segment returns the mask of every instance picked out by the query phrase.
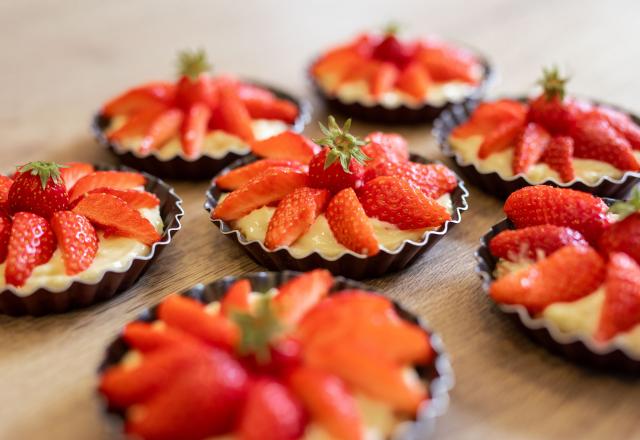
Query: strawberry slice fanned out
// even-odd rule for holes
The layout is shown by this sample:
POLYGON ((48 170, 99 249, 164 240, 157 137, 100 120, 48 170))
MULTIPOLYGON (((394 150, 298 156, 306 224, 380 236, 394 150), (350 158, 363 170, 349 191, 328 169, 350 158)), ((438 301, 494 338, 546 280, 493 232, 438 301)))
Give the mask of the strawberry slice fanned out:
POLYGON ((64 167, 60 169, 60 174, 65 184, 67 191, 70 191, 77 181, 83 177, 95 171, 93 165, 87 163, 75 162, 69 162, 64 164, 64 167))
POLYGON ((93 223, 115 235, 131 238, 150 246, 161 238, 159 233, 149 220, 142 216, 140 212, 128 206, 126 202, 110 194, 105 194, 95 193, 84 196, 73 209, 75 213, 86 217, 93 223))
POLYGON ((244 278, 233 283, 229 288, 222 299, 220 301, 220 311, 223 315, 228 316, 235 312, 249 312, 251 308, 250 301, 250 295, 252 290, 251 283, 244 278))
POLYGON ((43 218, 35 214, 27 212, 19 212, 14 215, 8 247, 5 270, 5 283, 18 287, 23 286, 26 281, 37 266, 47 263, 52 256, 56 248, 56 240, 49 223, 43 218))
POLYGON ((109 171, 96 171, 79 179, 70 192, 70 200, 73 201, 92 190, 99 188, 126 189, 130 189, 144 185, 146 180, 142 174, 131 172, 109 171))
POLYGON ((278 316, 283 323, 290 325, 294 325, 325 296, 327 295, 334 282, 332 275, 329 271, 322 269, 317 269, 301 275, 280 286, 278 292, 273 301, 273 305, 278 316))
POLYGON ((325 214, 331 230, 337 241, 344 246, 354 252, 370 256, 376 255, 379 251, 379 246, 372 227, 366 213, 359 200, 355 192, 352 188, 345 188, 334 196, 328 205, 325 214))
POLYGON ((145 191, 139 191, 135 189, 116 189, 108 187, 104 187, 102 188, 97 188, 89 191, 89 194, 95 193, 108 194, 115 196, 126 202, 128 206, 134 209, 153 208, 159 206, 160 202, 156 195, 145 191))
POLYGON ((321 148, 313 142, 305 137, 292 131, 286 131, 277 135, 261 140, 256 141, 251 143, 251 151, 258 156, 273 159, 278 159, 295 160, 304 164, 308 164, 316 153, 320 151, 321 148))
POLYGON ((198 157, 201 151, 211 115, 211 110, 206 104, 199 102, 192 105, 188 110, 181 128, 181 138, 182 148, 185 154, 189 158, 193 158, 198 157))
POLYGON ((589 244, 579 232, 567 227, 548 225, 538 225, 515 230, 506 230, 501 232, 492 239, 490 243, 490 251, 495 256, 513 261, 517 261, 522 258, 526 258, 532 260, 536 260, 540 251, 547 256, 559 249, 567 245, 581 245, 585 246, 589 244))
POLYGON ((160 82, 158 81, 145 84, 129 90, 105 104, 100 112, 105 116, 110 117, 123 114, 131 114, 150 107, 161 105, 163 106, 172 104, 175 98, 176 88, 174 84, 167 82, 160 82))
POLYGON ((537 163, 545 151, 551 139, 547 131, 541 126, 535 123, 530 123, 525 126, 516 144, 512 166, 513 174, 527 173, 530 167, 537 163))
POLYGON ((227 173, 220 176, 215 179, 215 184, 219 187, 226 190, 234 190, 239 188, 244 185, 267 169, 275 167, 282 167, 298 169, 304 171, 308 170, 307 166, 297 161, 285 159, 261 159, 244 166, 231 170, 227 173))
POLYGON ((142 154, 146 154, 161 147, 173 137, 179 134, 179 130, 184 118, 184 112, 176 108, 172 108, 158 114, 148 127, 138 147, 138 151, 142 154))
POLYGON ((604 106, 598 106, 593 109, 593 113, 596 113, 599 117, 603 118, 617 131, 625 137, 625 138, 630 144, 634 150, 640 150, 640 127, 626 114, 620 111, 604 106))
POLYGON ((61 251, 67 275, 74 275, 87 269, 92 263, 96 255, 98 248, 98 239, 95 230, 87 218, 69 211, 58 211, 51 217, 51 226, 56 237, 58 245, 61 251))
POLYGON ((548 166, 559 174, 562 181, 566 183, 575 179, 575 171, 573 165, 574 142, 572 138, 567 136, 559 136, 553 138, 548 145, 541 158, 541 162, 545 162, 548 166))
POLYGON ((456 175, 448 168, 445 165, 436 163, 432 164, 422 164, 408 161, 399 163, 387 162, 382 162, 375 166, 374 171, 376 176, 396 176, 418 186, 426 196, 436 199, 447 193, 449 193, 457 187, 458 183, 456 175))

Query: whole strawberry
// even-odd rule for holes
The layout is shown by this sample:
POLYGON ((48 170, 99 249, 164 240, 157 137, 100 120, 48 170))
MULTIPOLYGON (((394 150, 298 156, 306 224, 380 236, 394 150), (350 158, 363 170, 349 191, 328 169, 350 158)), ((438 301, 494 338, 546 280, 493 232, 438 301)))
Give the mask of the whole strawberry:
POLYGON ((360 148, 367 143, 349 133, 351 119, 347 120, 341 129, 331 115, 328 120, 328 128, 320 123, 320 127, 325 137, 314 141, 325 148, 315 155, 309 165, 310 186, 327 189, 334 194, 345 188, 359 188, 364 183, 365 167, 365 162, 371 159, 360 148))
POLYGON ((394 64, 399 68, 403 68, 410 62, 415 49, 399 40, 396 36, 399 30, 397 24, 389 24, 385 30, 385 38, 373 49, 373 58, 385 62, 389 62, 394 64))
POLYGON ((69 204, 69 196, 65 187, 65 183, 60 174, 60 169, 65 166, 50 162, 38 162, 29 163, 18 168, 14 182, 9 190, 9 208, 11 215, 20 212, 31 212, 48 220, 55 212, 67 209, 69 204))
POLYGON ((179 53, 179 72, 180 78, 178 82, 176 97, 177 105, 186 110, 196 103, 203 103, 211 106, 216 97, 215 88, 209 74, 211 67, 207 59, 206 53, 201 49, 196 51, 184 51, 179 53))

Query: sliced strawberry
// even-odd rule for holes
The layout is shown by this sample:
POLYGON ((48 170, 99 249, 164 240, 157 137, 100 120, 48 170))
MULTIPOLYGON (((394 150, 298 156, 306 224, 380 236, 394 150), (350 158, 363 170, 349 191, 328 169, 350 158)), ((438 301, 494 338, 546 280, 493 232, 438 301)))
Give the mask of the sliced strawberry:
POLYGON ((629 215, 623 219, 612 224, 605 230, 600 239, 599 244, 599 249, 603 255, 610 255, 617 252, 622 252, 633 258, 640 264, 640 213, 636 212, 629 215))
POLYGON ((357 253, 371 256, 376 255, 379 251, 379 246, 372 227, 366 214, 356 195, 355 191, 351 188, 346 188, 335 195, 329 203, 325 214, 331 230, 337 241, 349 249, 357 253))
POLYGON ((136 210, 130 207, 122 200, 112 195, 106 194, 88 194, 80 200, 72 211, 86 217, 93 223, 115 235, 131 238, 150 246, 162 238, 153 225, 136 210))
POLYGON ((239 97, 234 84, 221 84, 219 92, 219 105, 216 107, 212 116, 212 121, 216 127, 220 128, 229 133, 237 136, 246 142, 254 142, 254 136, 251 117, 245 105, 239 97))
POLYGON ((251 149, 253 153, 259 156, 271 159, 279 159, 294 160, 306 164, 308 164, 316 153, 320 151, 320 147, 304 136, 291 131, 286 131, 272 137, 251 143, 251 149))
POLYGON ((208 349, 194 359, 184 368, 176 371, 166 387, 136 408, 129 412, 126 425, 126 432, 135 437, 153 440, 170 440, 175 439, 198 440, 223 434, 232 429, 241 410, 247 393, 248 378, 241 365, 229 354, 216 349, 208 349))
POLYGON ((69 211, 58 211, 51 217, 51 226, 62 254, 62 258, 64 262, 66 274, 72 276, 89 268, 95 258, 98 248, 98 239, 95 230, 87 218, 69 211))
POLYGON ((301 367, 294 371, 288 381, 292 390, 305 406, 314 421, 320 424, 332 437, 344 440, 359 440, 363 438, 364 432, 364 426, 356 402, 354 398, 341 379, 316 369, 305 367, 301 367))
POLYGON ((461 81, 473 84, 477 84, 478 80, 476 73, 480 65, 473 55, 467 51, 442 44, 427 44, 418 48, 416 55, 417 60, 427 69, 431 78, 436 82, 461 81))
POLYGON ((284 385, 272 379, 262 378, 255 382, 249 391, 239 423, 238 436, 241 440, 265 440, 265 435, 271 440, 288 440, 300 438, 303 434, 306 422, 302 405, 298 400, 284 385))
POLYGON ((523 257, 529 259, 536 260, 540 251, 547 256, 559 249, 567 245, 581 245, 585 246, 589 244, 579 232, 567 227, 548 225, 538 225, 515 230, 506 230, 501 232, 492 239, 490 243, 490 249, 492 254, 497 257, 517 261, 523 257))
POLYGON ((342 79, 343 82, 363 81, 367 83, 369 88, 369 92, 373 94, 374 79, 380 69, 381 63, 380 61, 368 59, 364 59, 353 66, 351 70, 346 73, 342 79))
POLYGON ((8 247, 11 233, 11 222, 10 218, 4 215, 0 214, 0 264, 4 262, 7 256, 8 251, 8 247))
POLYGON ((174 84, 167 82, 163 82, 157 81, 133 88, 105 104, 101 110, 101 114, 107 117, 112 117, 118 115, 125 115, 138 112, 153 107, 170 105, 174 102, 176 88, 174 84))
POLYGON ((601 256, 593 249, 589 247, 568 245, 558 250, 546 258, 524 269, 509 274, 496 280, 490 287, 490 295, 496 302, 508 304, 521 304, 534 313, 541 312, 546 306, 558 302, 569 302, 577 300, 595 291, 602 282, 605 275, 605 263, 601 256))
POLYGON ((181 330, 164 325, 158 325, 141 321, 133 321, 125 326, 122 337, 132 348, 144 353, 152 352, 158 350, 189 345, 198 345, 199 341, 181 330))
POLYGON ((91 194, 94 193, 109 194, 115 196, 124 201, 125 201, 130 208, 134 209, 153 208, 159 206, 160 201, 159 201, 158 197, 151 193, 144 191, 139 191, 135 189, 117 189, 106 187, 93 189, 87 193, 91 194))
POLYGON ((626 114, 617 110, 603 106, 594 107, 593 112, 603 118, 617 131, 625 137, 634 150, 640 150, 640 127, 626 114))
POLYGON ((181 129, 181 139, 182 149, 188 158, 193 158, 198 157, 201 151, 211 115, 211 110, 206 104, 199 102, 192 105, 187 111, 181 129))
POLYGON ((298 169, 302 171, 307 171, 307 167, 298 161, 282 159, 261 159, 244 166, 237 168, 231 170, 227 173, 215 178, 215 184, 220 188, 227 190, 234 190, 239 188, 244 185, 267 169, 275 167, 298 169))
POLYGON ((436 199, 454 190, 458 185, 458 180, 455 174, 443 164, 423 164, 411 162, 394 163, 390 162, 383 162, 376 165, 374 171, 376 176, 395 176, 403 179, 419 187, 426 196, 436 199))
POLYGON ((244 278, 233 283, 229 288, 222 299, 220 301, 220 310, 223 315, 230 316, 232 312, 249 312, 251 308, 249 297, 252 290, 251 283, 244 278))
POLYGON ((280 320, 288 325, 294 325, 325 296, 327 295, 334 281, 331 273, 323 269, 317 269, 301 275, 280 286, 278 293, 273 301, 273 305, 280 320))
POLYGON ((71 202, 92 190, 100 188, 123 189, 130 189, 145 185, 146 179, 142 174, 134 172, 108 171, 95 171, 79 179, 69 193, 71 202))
POLYGON ((361 148, 369 157, 375 158, 374 155, 370 155, 368 148, 374 145, 381 147, 384 152, 387 159, 394 162, 405 161, 409 159, 409 154, 407 141, 402 135, 395 133, 372 132, 365 137, 365 141, 369 143, 361 148))
POLYGON ((421 102, 427 97, 428 89, 432 81, 428 72, 420 63, 414 62, 405 68, 397 79, 396 88, 406 93, 417 100, 421 102))
POLYGON ((607 273, 605 283, 605 299, 602 310, 596 338, 602 341, 606 341, 621 333, 627 332, 640 324, 640 266, 631 258, 623 253, 612 253, 607 268, 607 273))
POLYGON ((452 132, 451 136, 455 138, 465 138, 476 135, 480 135, 485 136, 492 131, 498 126, 505 123, 517 120, 524 124, 527 109, 525 105, 517 101, 507 99, 497 100, 497 101, 480 103, 471 115, 468 121, 454 128, 452 132))
POLYGON ((336 83, 339 83, 356 65, 362 61, 361 57, 357 53, 353 48, 349 47, 328 52, 312 65, 312 73, 317 77, 331 76, 335 78, 336 83))
POLYGON ((130 115, 123 125, 107 134, 108 139, 115 142, 121 142, 129 138, 138 137, 142 137, 148 131, 152 124, 158 117, 169 109, 169 107, 163 106, 153 106, 130 115))
POLYGON ((138 148, 140 153, 146 154, 153 150, 160 148, 172 138, 178 134, 181 125, 184 118, 184 111, 175 108, 172 108, 161 113, 153 120, 145 132, 138 148))
POLYGON ((158 317, 168 325, 179 329, 199 339, 208 344, 227 349, 233 349, 237 344, 239 337, 239 331, 235 324, 222 315, 216 314, 213 315, 206 312, 203 304, 193 299, 179 295, 171 295, 164 300, 158 307, 158 317))
POLYGON ((369 181, 359 190, 359 199, 367 215, 395 225, 401 229, 437 228, 446 221, 451 219, 451 216, 445 208, 433 199, 427 196, 418 188, 398 177, 392 176, 382 176, 369 181))
POLYGON ((295 189, 301 187, 308 185, 308 175, 304 172, 299 170, 288 168, 274 167, 266 170, 243 186, 229 194, 215 209, 212 213, 212 218, 219 218, 226 221, 235 220, 240 218, 256 209, 281 199, 286 195, 295 189))
POLYGON ((296 189, 284 197, 279 203, 269 223, 264 243, 267 248, 272 249, 282 246, 288 246, 295 242, 298 238, 308 231, 315 221, 318 216, 323 212, 330 197, 329 191, 325 190, 306 187, 302 187, 296 189))
POLYGON ((250 115, 254 119, 280 120, 292 125, 298 116, 299 112, 298 107, 293 103, 287 100, 271 98, 271 99, 250 98, 242 100, 250 115))
POLYGON ((559 174, 562 181, 565 182, 569 182, 575 179, 575 171, 573 165, 574 142, 571 137, 563 136, 554 137, 548 145, 540 160, 545 163, 559 174))
POLYGON ((521 121, 517 120, 513 120, 498 124, 493 130, 486 134, 482 142, 478 151, 478 157, 481 159, 485 159, 492 154, 500 152, 514 145, 523 129, 523 125, 521 121))
POLYGON ((10 189, 14 181, 9 177, 0 174, 0 210, 7 212, 9 207, 8 208, 9 195, 10 189))
POLYGON ((381 400, 396 410, 411 414, 415 414, 420 404, 427 399, 427 391, 425 385, 419 382, 407 383, 404 368, 380 355, 385 352, 383 347, 378 351, 366 350, 362 348, 356 350, 351 345, 330 343, 325 345, 316 345, 305 351, 305 359, 308 366, 319 369, 339 377, 352 387, 359 390, 375 399, 381 400))
POLYGON ((88 163, 74 162, 69 162, 64 164, 65 167, 60 169, 60 174, 64 181, 67 191, 70 191, 71 189, 79 179, 93 172, 94 172, 94 166, 88 163))
POLYGON ((590 194, 574 190, 550 187, 545 185, 538 185, 523 188, 512 193, 507 199, 504 206, 504 212, 513 222, 517 228, 547 224, 570 227, 581 233, 591 243, 596 243, 601 234, 608 224, 607 213, 608 207, 602 200, 590 194))
POLYGON ((377 69, 371 79, 370 87, 373 96, 379 98, 384 94, 392 90, 399 76, 399 71, 393 64, 384 62, 378 65, 377 69))
POLYGON ((516 144, 513 160, 512 169, 514 174, 524 174, 528 172, 529 168, 539 161, 552 138, 543 127, 533 122, 527 124, 521 134, 516 144))
POLYGON ((5 283, 18 287, 23 286, 35 268, 48 262, 56 249, 55 237, 49 224, 44 218, 29 212, 19 212, 14 215, 8 247, 5 270, 5 283))

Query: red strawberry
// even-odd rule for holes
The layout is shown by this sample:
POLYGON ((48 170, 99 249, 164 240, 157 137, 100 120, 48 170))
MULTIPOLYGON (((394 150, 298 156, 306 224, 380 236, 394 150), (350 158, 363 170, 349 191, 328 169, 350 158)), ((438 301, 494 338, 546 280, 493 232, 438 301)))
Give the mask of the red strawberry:
POLYGON ((375 166, 374 171, 376 176, 396 176, 405 180, 419 187, 426 196, 436 199, 447 193, 453 191, 458 185, 458 181, 456 175, 448 168, 444 165, 436 163, 434 164, 421 164, 407 161, 401 163, 383 162, 375 166))
POLYGON ((69 162, 64 164, 65 167, 60 169, 60 174, 64 181, 67 191, 71 191, 71 190, 78 180, 87 175, 95 171, 93 165, 87 163, 73 162, 69 162))
POLYGON ((514 192, 506 199, 504 210, 508 218, 512 220, 517 228, 546 224, 569 227, 581 233, 591 243, 596 243, 609 222, 607 218, 607 205, 600 199, 590 194, 568 189, 556 188, 543 185, 522 188, 514 192))
POLYGON ((9 195, 10 189, 14 181, 9 177, 0 174, 0 211, 8 212, 9 208, 8 204, 9 200, 9 195))
POLYGON ((188 334, 178 329, 164 325, 163 326, 141 321, 133 321, 125 326, 122 337, 134 349, 138 350, 144 354, 169 348, 179 347, 185 345, 198 345, 199 341, 188 334))
POLYGON ((319 215, 323 212, 331 194, 326 190, 305 187, 301 187, 296 189, 284 197, 279 203, 269 223, 264 243, 267 248, 272 249, 282 246, 288 246, 293 243, 309 229, 319 215))
POLYGON ((394 176, 384 176, 368 181, 359 192, 359 198, 367 216, 391 223, 402 229, 436 228, 452 218, 444 207, 431 198, 426 196, 421 190, 402 179, 394 176))
POLYGON ((271 159, 281 159, 297 161, 306 164, 308 164, 316 153, 320 151, 320 147, 304 136, 291 131, 287 131, 271 137, 251 143, 251 150, 255 155, 271 159))
POLYGON ((545 151, 551 139, 547 131, 541 126, 535 123, 531 122, 526 125, 519 138, 516 144, 512 166, 513 174, 523 174, 527 172, 531 166, 538 162, 545 151))
POLYGON ((268 168, 276 167, 296 169, 307 172, 307 167, 300 162, 294 160, 278 159, 261 159, 244 166, 230 170, 229 172, 220 176, 215 179, 215 184, 220 188, 227 190, 234 190, 241 187, 260 174, 268 168))
POLYGON ((73 201, 79 197, 95 189, 101 188, 122 189, 130 189, 144 185, 146 180, 142 174, 134 172, 108 171, 96 171, 79 179, 70 192, 70 200, 73 201))
POLYGON ((500 152, 514 145, 523 130, 523 123, 519 120, 514 119, 498 124, 489 132, 485 135, 478 151, 478 157, 481 159, 485 159, 492 154, 500 152))
POLYGON ((212 213, 212 218, 219 218, 226 221, 235 220, 240 218, 256 209, 281 199, 286 195, 297 188, 308 185, 308 175, 302 171, 290 168, 272 167, 263 172, 243 186, 229 194, 215 209, 212 213))
POLYGON ((602 235, 599 242, 599 249, 603 255, 609 255, 616 252, 623 252, 636 260, 640 265, 640 190, 637 186, 632 193, 631 199, 627 202, 617 202, 611 207, 611 212, 619 214, 621 218, 609 226, 602 235))
POLYGON ((429 87, 432 81, 428 72, 419 62, 413 62, 406 67, 399 76, 396 84, 396 88, 404 92, 418 101, 421 102, 427 97, 429 87))
POLYGON ((263 440, 266 434, 270 440, 293 440, 302 436, 306 422, 303 407, 296 397, 282 384, 272 379, 262 378, 252 384, 239 422, 238 433, 238 438, 242 440, 263 440))
POLYGON ((122 126, 112 131, 107 134, 108 139, 115 142, 121 142, 129 138, 136 137, 140 137, 145 135, 151 126, 158 117, 170 109, 170 107, 164 106, 152 106, 144 109, 138 112, 134 113, 126 120, 122 126))
POLYGON ((321 124, 320 126, 325 138, 318 140, 317 143, 326 147, 314 156, 309 165, 309 173, 311 185, 317 188, 324 188, 336 193, 345 188, 358 188, 364 183, 365 161, 370 160, 360 149, 366 143, 348 132, 352 123, 349 118, 341 129, 333 117, 329 116, 328 128, 321 124))
POLYGON ((536 260, 538 256, 538 252, 541 251, 547 256, 559 249, 567 245, 582 245, 587 247, 588 243, 580 233, 570 228, 550 225, 538 225, 515 230, 506 230, 501 232, 492 239, 490 243, 490 249, 492 254, 497 257, 516 261, 523 257, 529 259, 536 260))
POLYGON ((606 120, 595 115, 588 115, 579 118, 572 133, 574 140, 574 157, 598 160, 610 163, 617 168, 624 171, 636 171, 640 170, 640 165, 634 156, 632 148, 629 142, 612 126, 606 120))
POLYGON ((235 84, 227 83, 222 83, 219 87, 219 105, 216 107, 212 116, 212 121, 215 126, 229 133, 237 136, 246 142, 254 142, 254 135, 251 117, 245 105, 237 94, 235 84))
POLYGON ((8 247, 5 270, 5 283, 18 287, 23 286, 31 274, 35 267, 47 263, 52 256, 56 248, 55 237, 49 224, 44 218, 30 212, 17 212, 13 217, 13 222, 8 247))
POLYGON ((178 134, 184 117, 184 112, 176 108, 171 108, 157 115, 146 130, 138 148, 140 153, 145 154, 161 147, 173 137, 178 134))
POLYGON ((349 249, 357 253, 369 256, 376 255, 379 251, 379 246, 372 227, 366 214, 356 195, 355 191, 351 188, 345 188, 333 197, 327 207, 325 214, 331 230, 337 241, 349 249))
POLYGON ((4 215, 0 215, 0 264, 4 262, 7 256, 8 248, 11 232, 11 222, 10 218, 4 215))
POLYGON ((378 64, 374 73, 370 80, 370 86, 372 95, 378 98, 393 89, 399 75, 398 69, 393 64, 386 62, 378 64))
POLYGON ((574 142, 572 138, 567 136, 557 136, 559 137, 554 137, 548 145, 540 160, 545 163, 559 174, 562 181, 566 183, 575 179, 575 173, 572 160, 574 149, 574 142))
MULTIPOLYGON (((376 146, 381 148, 387 160, 395 162, 405 161, 409 159, 409 153, 406 139, 401 134, 394 133, 372 132, 365 137, 365 139, 368 143, 361 148, 363 152, 370 157, 377 158, 372 147, 376 146)), ((370 166, 372 164, 366 164, 370 166)))
POLYGON ((215 87, 209 73, 211 67, 207 60, 206 54, 203 50, 193 51, 194 52, 186 51, 180 52, 179 57, 180 78, 177 84, 176 101, 177 106, 181 107, 184 111, 188 111, 194 104, 203 104, 207 106, 211 106, 215 104, 215 87))
POLYGON ((315 62, 311 69, 313 74, 316 78, 329 77, 329 76, 335 78, 336 84, 340 84, 349 72, 352 71, 355 66, 363 60, 352 47, 345 47, 326 53, 315 62))
POLYGON ((294 325, 325 296, 327 295, 334 281, 331 273, 323 269, 318 269, 305 273, 281 285, 278 292, 273 301, 273 305, 280 320, 288 325, 294 325))
POLYGON ((620 333, 628 332, 640 323, 640 266, 631 258, 623 253, 614 253, 610 255, 605 283, 605 299, 602 310, 598 329, 595 338, 605 342, 620 333))
POLYGON ((253 98, 241 98, 250 115, 254 119, 259 119, 280 120, 292 125, 298 116, 299 112, 298 107, 293 103, 284 99, 275 99, 277 98, 264 99, 252 97, 253 98))
POLYGON ((154 194, 144 191, 139 191, 135 189, 116 189, 107 187, 105 188, 97 188, 89 191, 89 194, 95 193, 108 194, 115 196, 126 202, 129 207, 134 209, 153 208, 159 206, 160 201, 154 194))
POLYGON ((341 379, 335 376, 329 375, 322 371, 306 367, 301 367, 293 372, 288 381, 293 391, 309 411, 312 419, 323 427, 332 437, 344 440, 359 440, 363 438, 364 432, 363 423, 356 402, 354 398, 341 379))
POLYGON ((236 325, 223 315, 209 314, 205 311, 203 304, 191 298, 179 295, 171 295, 164 299, 162 303, 158 306, 158 317, 168 325, 172 327, 177 328, 191 335, 208 344, 229 350, 235 348, 238 342, 239 336, 239 331, 236 325))
POLYGON ((503 99, 491 102, 483 102, 478 105, 471 115, 468 121, 455 127, 451 134, 451 137, 458 138, 465 138, 476 135, 480 135, 485 136, 494 130, 499 125, 516 120, 521 122, 524 126, 527 109, 525 105, 517 101, 506 99, 503 99))
POLYGON ((480 67, 480 65, 474 55, 464 49, 452 47, 439 42, 425 42, 420 45, 416 52, 416 58, 427 70, 431 78, 436 82, 461 81, 476 85, 479 79, 477 73, 480 67))
POLYGON ((10 188, 8 200, 11 213, 24 212, 32 212, 48 220, 54 212, 67 209, 69 204, 69 197, 60 174, 60 165, 50 162, 32 162, 19 168, 14 181, 10 188))
POLYGON ((82 198, 73 209, 75 213, 86 217, 93 223, 115 235, 131 238, 150 246, 161 238, 154 226, 136 210, 130 207, 122 200, 112 195, 95 193, 96 194, 89 194, 82 198))
POLYGON ((250 282, 244 278, 233 283, 220 301, 220 312, 226 316, 230 316, 234 312, 249 312, 251 308, 249 298, 252 288, 250 282))
POLYGON ((634 150, 640 150, 640 128, 627 114, 605 106, 598 106, 593 108, 592 113, 594 113, 605 119, 613 128, 626 138, 634 150))
POLYGON ((194 158, 199 156, 206 135, 211 114, 210 108, 204 102, 198 102, 189 107, 183 122, 181 129, 181 139, 182 149, 188 158, 194 158))
POLYGON ((98 238, 93 227, 87 218, 69 211, 58 211, 51 217, 51 227, 56 237, 58 245, 61 251, 67 275, 74 275, 87 269, 92 264, 98 249, 98 238))
POLYGON ((248 378, 241 365, 229 354, 216 349, 210 349, 205 351, 180 370, 176 371, 166 387, 149 399, 141 402, 139 408, 129 411, 125 432, 133 436, 150 440, 198 440, 223 434, 232 429, 243 406, 248 386, 248 378))
POLYGON ((603 281, 605 274, 605 262, 595 250, 589 247, 568 245, 558 250, 546 258, 524 269, 509 274, 498 279, 491 285, 489 293, 494 300, 500 303, 523 305, 533 313, 541 312, 545 307, 556 302, 569 302, 577 300, 593 292, 603 281))
POLYGON ((175 97, 176 88, 173 83, 157 81, 142 85, 129 90, 105 104, 101 110, 101 114, 107 117, 112 117, 118 115, 126 115, 139 112, 150 107, 154 107, 171 105, 174 101, 175 97))
POLYGON ((372 56, 375 59, 386 62, 392 63, 399 68, 402 69, 411 61, 415 49, 412 45, 406 44, 399 40, 396 36, 398 29, 395 25, 391 25, 385 31, 384 39, 373 49, 372 56))

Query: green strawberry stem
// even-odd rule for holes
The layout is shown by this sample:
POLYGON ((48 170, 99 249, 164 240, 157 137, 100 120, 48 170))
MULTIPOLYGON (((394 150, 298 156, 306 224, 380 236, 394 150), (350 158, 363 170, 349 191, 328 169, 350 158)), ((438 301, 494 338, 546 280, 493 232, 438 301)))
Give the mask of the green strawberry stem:
POLYGON ((230 318, 237 324, 241 332, 241 339, 238 349, 239 355, 255 354, 256 360, 260 363, 268 363, 270 360, 270 343, 281 334, 284 328, 274 311, 270 297, 264 294, 260 298, 254 313, 249 313, 233 311, 230 318))
POLYGON ((610 207, 609 211, 614 214, 618 215, 619 220, 621 220, 628 216, 632 214, 640 211, 640 186, 636 186, 632 191, 631 196, 628 201, 619 201, 615 203, 610 207))
POLYGON ((39 176, 42 188, 45 189, 50 179, 55 183, 61 183, 62 179, 60 173, 60 168, 68 168, 68 166, 55 163, 56 162, 34 161, 26 164, 22 166, 18 166, 17 169, 20 173, 26 173, 28 172, 32 175, 39 176))
POLYGON ((350 160, 353 159, 362 165, 367 161, 372 160, 360 148, 369 143, 357 137, 349 132, 351 125, 351 119, 347 119, 341 128, 337 123, 333 116, 328 116, 328 128, 319 122, 320 129, 325 136, 324 138, 314 139, 316 143, 322 146, 328 147, 330 150, 327 155, 324 166, 325 170, 335 163, 338 159, 345 173, 351 174, 349 168, 350 160))
POLYGON ((383 29, 383 32, 385 36, 395 36, 400 32, 401 26, 398 22, 392 21, 386 24, 383 29))
POLYGON ((205 73, 210 71, 212 67, 208 61, 206 53, 204 49, 192 50, 186 50, 179 52, 178 67, 179 76, 186 76, 192 80, 196 80, 200 74, 205 73))
POLYGON ((565 95, 565 86, 569 79, 568 77, 561 77, 557 65, 549 68, 543 68, 543 75, 541 79, 537 81, 537 84, 543 87, 545 98, 550 101, 557 97, 561 100, 563 100, 565 95))

